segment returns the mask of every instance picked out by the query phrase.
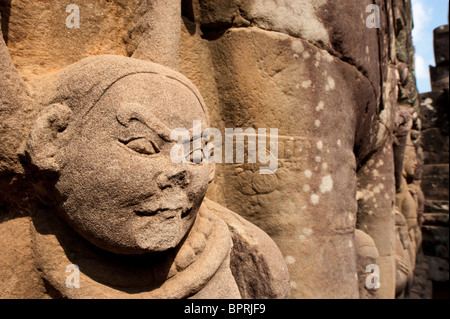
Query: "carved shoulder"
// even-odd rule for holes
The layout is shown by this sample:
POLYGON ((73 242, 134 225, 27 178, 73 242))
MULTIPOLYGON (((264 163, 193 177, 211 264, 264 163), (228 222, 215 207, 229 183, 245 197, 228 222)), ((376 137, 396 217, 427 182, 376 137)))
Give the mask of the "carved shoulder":
POLYGON ((290 297, 289 273, 283 257, 278 247, 272 239, 263 231, 243 218, 222 206, 205 198, 205 203, 208 209, 214 213, 226 222, 229 228, 233 242, 233 248, 231 254, 231 269, 244 299, 281 299, 290 297))

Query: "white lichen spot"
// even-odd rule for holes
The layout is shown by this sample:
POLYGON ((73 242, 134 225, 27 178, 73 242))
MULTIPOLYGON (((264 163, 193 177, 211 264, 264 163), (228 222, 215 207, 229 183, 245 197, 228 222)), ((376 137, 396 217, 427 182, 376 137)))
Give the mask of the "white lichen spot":
POLYGON ((318 141, 316 144, 318 150, 322 150, 323 148, 323 142, 322 141, 318 141))
POLYGON ((356 198, 357 201, 364 199, 364 195, 363 192, 359 191, 357 191, 356 198))
POLYGON ((322 167, 324 170, 328 169, 328 164, 326 163, 324 163, 323 162, 322 167))
POLYGON ((369 211, 368 213, 370 216, 374 215, 374 212, 373 211, 369 211))
POLYGON ((341 139, 339 139, 337 140, 337 144, 340 148, 342 146, 342 142, 341 139))
POLYGON ((379 177, 379 171, 376 169, 375 168, 372 172, 373 177, 379 177))
POLYGON ((303 191, 306 193, 310 191, 311 189, 312 188, 308 185, 306 185, 303 187, 303 191))
POLYGON ((310 53, 308 51, 304 51, 302 54, 304 60, 305 59, 306 60, 310 58, 310 53))
POLYGON ((314 64, 315 67, 319 67, 320 66, 320 62, 318 61, 317 60, 314 64))
POLYGON ((302 87, 305 89, 307 89, 311 87, 312 83, 312 81, 310 80, 306 80, 308 81, 303 81, 302 83, 302 87))
POLYGON ((302 42, 300 41, 292 41, 291 47, 294 52, 297 53, 302 53, 304 51, 304 47, 302 42))
POLYGON ((288 256, 285 258, 286 264, 291 265, 295 263, 296 261, 294 257, 292 256, 288 256))
POLYGON ((315 162, 320 163, 322 160, 323 159, 319 156, 318 156, 316 157, 315 158, 315 162))
POLYGON ((320 187, 320 192, 324 194, 324 193, 331 192, 333 188, 333 180, 331 175, 330 175, 323 177, 320 187))
POLYGON ((353 214, 349 214, 348 217, 348 218, 350 221, 351 222, 355 221, 354 220, 353 214))
POLYGON ((319 61, 320 61, 322 57, 320 53, 321 52, 317 52, 315 56, 316 60, 319 61))
POLYGON ((353 248, 353 242, 350 240, 348 243, 349 248, 353 248))
POLYGON ((317 107, 316 106, 316 111, 319 112, 322 110, 324 110, 325 104, 322 100, 321 103, 320 101, 317 107))
POLYGON ((294 289, 298 288, 297 287, 297 286, 296 282, 292 281, 290 283, 290 287, 294 289))
POLYGON ((334 57, 326 51, 323 51, 323 59, 328 62, 330 63, 334 61, 334 57))
POLYGON ((307 236, 311 236, 313 234, 313 230, 310 228, 306 228, 304 229, 303 230, 303 234, 305 234, 307 236))
POLYGON ((390 198, 389 194, 387 193, 385 193, 384 198, 387 200, 391 199, 390 198))
POLYGON ((327 80, 326 91, 334 90, 336 85, 335 80, 330 76, 328 76, 327 80))
POLYGON ((328 84, 332 90, 334 90, 336 85, 335 81, 332 77, 328 77, 328 84))
POLYGON ((311 197, 311 199, 310 199, 312 204, 315 205, 319 204, 320 198, 317 194, 313 194, 311 197))
POLYGON ((321 121, 320 120, 316 120, 314 124, 318 129, 321 125, 321 121))
POLYGON ((311 171, 310 170, 306 170, 305 173, 304 172, 306 178, 310 179, 312 176, 313 175, 311 171))
POLYGON ((422 104, 421 102, 421 106, 423 106, 427 108, 428 110, 433 111, 434 111, 434 107, 432 106, 433 100, 431 98, 427 98, 422 104))

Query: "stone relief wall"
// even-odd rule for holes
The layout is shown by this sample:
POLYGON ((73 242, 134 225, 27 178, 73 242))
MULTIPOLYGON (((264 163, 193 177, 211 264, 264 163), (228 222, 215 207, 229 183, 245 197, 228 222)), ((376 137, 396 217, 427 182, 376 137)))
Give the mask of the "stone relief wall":
MULTIPOLYGON (((93 296, 129 298, 203 297, 286 298, 395 298, 430 297, 413 293, 421 279, 416 263, 422 257, 421 220, 425 204, 421 190, 421 164, 427 151, 422 143, 423 116, 414 78, 414 51, 410 35, 413 27, 410 0, 351 0, 291 1, 257 0, 246 1, 198 0, 77 1, 82 18, 80 28, 66 28, 66 6, 76 1, 54 1, 0 0, 4 43, 0 43, 0 136, 0 281, 2 298, 88 297, 93 296), (113 131, 91 135, 92 144, 81 153, 72 150, 67 137, 57 144, 32 141, 51 140, 65 132, 77 110, 104 99, 104 110, 90 116, 97 122, 122 109, 105 109, 117 101, 141 101, 152 90, 160 108, 154 112, 167 123, 191 128, 193 119, 223 131, 227 128, 278 128, 278 171, 274 174, 260 175, 260 164, 216 164, 214 180, 210 184, 204 202, 206 172, 172 173, 169 163, 156 165, 173 183, 168 189, 185 189, 197 177, 202 178, 201 188, 189 202, 200 211, 195 223, 184 227, 183 238, 175 257, 171 247, 157 257, 120 255, 134 249, 129 228, 110 230, 91 213, 77 217, 82 208, 109 210, 121 195, 117 188, 141 190, 146 187, 139 184, 140 174, 156 175, 137 160, 128 161, 137 171, 122 181, 120 170, 110 169, 107 180, 96 179, 92 164, 105 158, 114 163, 114 156, 107 154, 105 140, 113 131), (176 89, 145 77, 151 72, 180 80, 203 100, 207 114, 176 89), (65 288, 66 265, 78 264, 89 291, 65 288), (373 289, 366 287, 367 265, 379 266, 381 287, 373 289), (373 4, 379 11, 378 29, 367 27, 373 4), (94 154, 84 167, 79 165, 85 154, 94 154), (197 262, 206 261, 206 275, 197 262), (133 75, 137 80, 118 80, 133 75), (68 205, 67 199, 73 192, 75 197, 68 205), (155 67, 149 61, 171 68, 155 67), (140 83, 153 83, 152 89, 140 83), (155 283, 167 288, 157 290, 155 283), (110 85, 118 90, 110 93, 110 85)), ((161 193, 161 205, 184 206, 182 195, 161 193)), ((119 126, 126 127, 136 118, 134 107, 126 106, 127 120, 118 115, 119 126)), ((174 225, 161 232, 161 242, 173 240, 174 225)), ((149 153, 146 145, 133 143, 130 148, 149 153)), ((119 221, 104 214, 103 220, 113 225, 119 221)), ((73 138, 97 129, 83 131, 80 125, 73 138)), ((168 188, 154 178, 162 193, 168 188)), ((113 125, 105 123, 98 127, 104 129, 113 125)))

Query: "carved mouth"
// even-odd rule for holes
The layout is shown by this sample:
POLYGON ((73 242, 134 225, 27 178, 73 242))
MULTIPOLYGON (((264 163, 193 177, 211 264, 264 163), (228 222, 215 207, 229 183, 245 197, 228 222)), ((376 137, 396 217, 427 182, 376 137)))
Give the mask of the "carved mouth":
POLYGON ((155 216, 160 213, 163 213, 169 211, 169 209, 158 209, 154 211, 144 210, 135 210, 134 213, 139 216, 144 217, 150 217, 155 216))
POLYGON ((134 211, 134 212, 137 216, 144 217, 153 217, 160 216, 165 219, 168 220, 174 219, 178 216, 181 216, 181 218, 185 218, 189 215, 192 210, 192 207, 186 209, 180 208, 177 209, 161 208, 154 210, 139 209, 134 211))

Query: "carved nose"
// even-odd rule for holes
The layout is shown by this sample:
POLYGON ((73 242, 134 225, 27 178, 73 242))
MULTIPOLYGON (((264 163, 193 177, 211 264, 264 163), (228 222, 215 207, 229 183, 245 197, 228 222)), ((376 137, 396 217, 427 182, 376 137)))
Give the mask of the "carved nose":
POLYGON ((184 188, 188 186, 190 182, 189 174, 187 170, 183 168, 177 167, 173 167, 168 170, 162 173, 157 177, 157 185, 161 190, 172 187, 179 187, 184 188))

